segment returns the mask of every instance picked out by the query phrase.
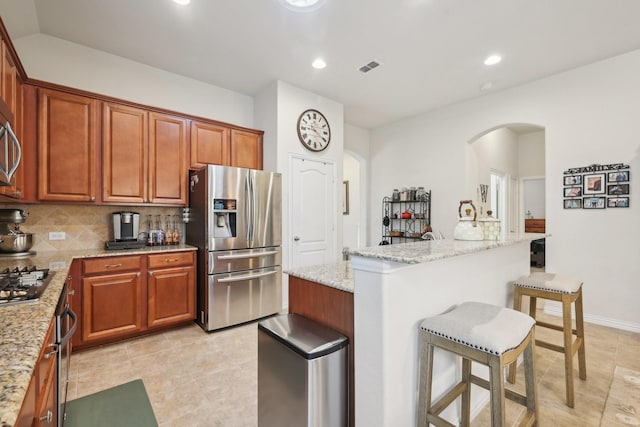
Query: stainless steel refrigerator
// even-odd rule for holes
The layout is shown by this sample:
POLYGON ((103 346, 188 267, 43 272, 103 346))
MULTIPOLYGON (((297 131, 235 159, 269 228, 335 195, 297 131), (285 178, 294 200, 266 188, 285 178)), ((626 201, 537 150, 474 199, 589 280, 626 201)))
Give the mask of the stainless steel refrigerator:
POLYGON ((206 332, 246 322, 279 312, 282 306, 281 199, 281 175, 277 173, 231 167, 210 165, 192 174, 190 178, 190 204, 189 221, 186 227, 186 242, 198 247, 197 278, 197 322, 206 332))

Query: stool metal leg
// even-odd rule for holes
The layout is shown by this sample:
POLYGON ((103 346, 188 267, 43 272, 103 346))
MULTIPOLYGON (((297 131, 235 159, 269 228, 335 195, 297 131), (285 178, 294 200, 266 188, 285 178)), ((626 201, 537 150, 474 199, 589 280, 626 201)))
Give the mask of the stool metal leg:
POLYGON ((563 328, 564 355, 565 369, 566 395, 567 405, 572 408, 574 407, 574 394, 573 371, 573 348, 572 344, 573 340, 572 329, 571 300, 571 295, 567 294, 562 296, 563 328))

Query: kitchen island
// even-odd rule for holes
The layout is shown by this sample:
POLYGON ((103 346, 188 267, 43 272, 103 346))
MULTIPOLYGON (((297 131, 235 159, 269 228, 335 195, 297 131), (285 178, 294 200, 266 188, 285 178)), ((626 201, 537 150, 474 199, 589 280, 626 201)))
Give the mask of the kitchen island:
MULTIPOLYGON (((354 333, 357 345, 355 351, 355 414, 356 426, 415 426, 417 406, 419 324, 425 318, 439 314, 464 301, 476 301, 502 306, 511 306, 511 282, 530 271, 530 242, 545 235, 532 233, 505 236, 501 241, 473 241, 439 240, 356 249, 350 251, 354 282, 354 333)), ((433 398, 442 394, 455 383, 460 374, 456 357, 437 351, 433 379, 433 398)), ((472 393, 472 414, 488 402, 488 393, 474 389, 472 393)), ((458 424, 455 404, 441 414, 454 424, 458 424)), ((488 371, 474 367, 474 373, 481 376, 488 371)))
POLYGON ((45 291, 39 301, 9 306, 0 306, 0 322, 4 325, 0 329, 0 399, 0 427, 14 426, 23 401, 50 323, 54 315, 55 309, 73 260, 90 258, 129 255, 147 255, 166 252, 196 251, 196 248, 188 245, 175 245, 116 251, 110 250, 60 251, 41 252, 31 257, 18 259, 12 258, 0 258, 0 270, 9 267, 36 266, 40 268, 49 268, 52 277, 45 291))

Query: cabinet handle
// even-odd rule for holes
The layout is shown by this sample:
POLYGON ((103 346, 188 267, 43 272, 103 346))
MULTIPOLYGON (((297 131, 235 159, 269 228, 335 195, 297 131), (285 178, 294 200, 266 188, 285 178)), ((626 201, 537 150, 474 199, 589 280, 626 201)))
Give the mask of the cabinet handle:
POLYGON ((68 293, 69 296, 71 296, 75 295, 75 290, 69 290, 68 293))
POLYGON ((95 201, 95 197, 93 196, 92 195, 89 199, 89 201, 95 201))
POLYGON ((118 263, 118 264, 105 265, 105 268, 115 268, 122 267, 123 264, 122 263, 118 263))
POLYGON ((137 277, 140 277, 141 275, 140 271, 139 273, 138 271, 136 274, 137 277))
POLYGON ((56 344, 51 344, 47 346, 50 348, 52 348, 52 350, 44 354, 44 358, 47 359, 49 359, 56 354, 57 354, 58 350, 58 345, 56 344))
POLYGON ((148 274, 149 276, 153 276, 153 272, 151 271, 149 271, 148 274))
POLYGON ((172 259, 167 258, 163 261, 166 263, 170 263, 177 262, 180 260, 177 258, 170 258, 172 259))
POLYGON ((51 423, 53 419, 53 414, 51 410, 47 410, 47 414, 46 415, 39 418, 40 421, 46 421, 47 423, 51 423))

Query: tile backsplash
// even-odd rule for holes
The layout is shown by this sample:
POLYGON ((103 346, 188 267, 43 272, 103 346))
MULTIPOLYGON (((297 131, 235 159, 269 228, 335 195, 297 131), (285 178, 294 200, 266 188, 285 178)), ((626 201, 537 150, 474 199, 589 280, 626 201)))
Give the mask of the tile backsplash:
POLYGON ((144 207, 65 205, 43 204, 9 204, 1 203, 0 208, 18 208, 28 211, 29 215, 21 228, 24 232, 34 233, 34 243, 32 250, 39 252, 44 251, 67 250, 103 249, 106 241, 113 239, 112 220, 112 213, 120 211, 132 211, 140 213, 140 231, 147 231, 146 220, 148 214, 154 215, 161 214, 163 221, 167 214, 182 216, 182 208, 154 207, 144 207), (49 240, 49 232, 66 232, 66 240, 49 240))

